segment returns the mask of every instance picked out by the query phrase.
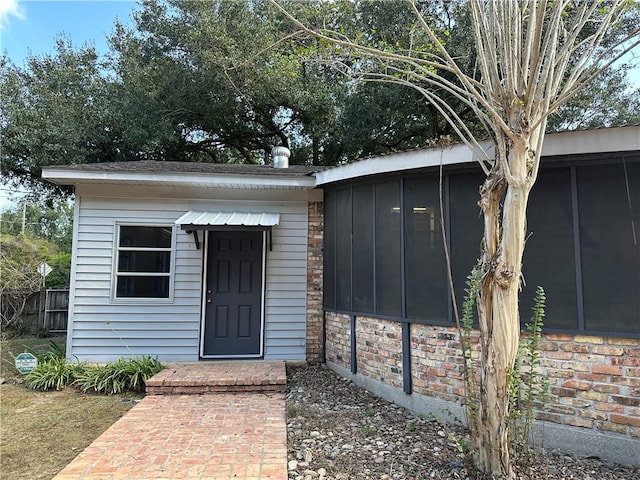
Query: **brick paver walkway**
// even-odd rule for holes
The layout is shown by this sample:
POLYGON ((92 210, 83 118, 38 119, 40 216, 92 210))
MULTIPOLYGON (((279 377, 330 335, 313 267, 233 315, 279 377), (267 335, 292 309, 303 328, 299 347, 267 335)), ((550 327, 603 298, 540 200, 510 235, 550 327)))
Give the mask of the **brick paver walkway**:
POLYGON ((262 479, 287 480, 287 454, 284 394, 280 393, 241 392, 197 395, 152 395, 146 397, 88 447, 56 476, 54 480, 105 479, 164 479, 257 480, 262 479))

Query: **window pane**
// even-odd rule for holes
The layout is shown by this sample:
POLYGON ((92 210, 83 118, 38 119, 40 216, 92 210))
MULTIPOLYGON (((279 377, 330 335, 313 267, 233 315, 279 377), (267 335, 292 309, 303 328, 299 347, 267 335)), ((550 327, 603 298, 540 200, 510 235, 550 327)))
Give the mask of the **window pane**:
POLYGON ((619 332, 640 333, 640 159, 634 158, 622 163, 577 168, 578 194, 585 324, 586 330, 619 332))
POLYGON ((451 174, 449 178, 449 196, 450 236, 452 271, 458 308, 460 312, 463 301, 466 280, 480 255, 480 251, 483 229, 483 222, 478 204, 479 196, 479 189, 485 178, 482 173, 464 173, 462 174, 451 174))
POLYGON ((164 248, 171 248, 172 238, 172 227, 166 227, 131 226, 120 226, 120 242, 119 246, 124 247, 164 248))
POLYGON ((544 326, 548 328, 577 330, 578 326, 573 238, 572 205, 570 169, 564 168, 541 170, 530 197, 527 212, 528 237, 525 248, 523 260, 523 275, 526 284, 520 296, 520 315, 522 324, 530 321, 536 287, 540 285, 545 289, 546 303, 544 326))
POLYGON ((373 184, 354 186, 352 191, 353 199, 353 294, 354 311, 364 313, 374 313, 374 297, 373 242, 373 184))
POLYGON ((336 308, 340 310, 351 311, 351 219, 352 215, 351 198, 351 188, 340 189, 336 193, 336 206, 337 210, 336 223, 336 308))
POLYGON ((376 220, 375 233, 375 266, 377 313, 392 316, 401 316, 402 312, 401 307, 402 298, 401 293, 400 228, 399 180, 391 182, 379 183, 375 185, 375 216, 376 220))
POLYGON ((323 275, 323 280, 324 286, 323 290, 324 306, 328 309, 335 309, 335 249, 336 213, 335 215, 336 199, 336 193, 332 190, 325 190, 324 203, 324 237, 323 242, 324 246, 323 251, 324 260, 323 275))
POLYGON ((134 272, 157 273, 170 273, 170 267, 171 252, 165 251, 119 251, 118 272, 134 272))
POLYGON ((157 277, 123 276, 118 276, 117 281, 117 297, 122 298, 169 298, 169 276, 157 277))
POLYGON ((126 226, 119 226, 119 244, 117 254, 117 272, 115 298, 170 298, 169 288, 171 269, 171 251, 158 251, 159 249, 172 249, 172 227, 126 226), (126 273, 161 273, 170 275, 152 276, 126 275, 126 273))
POLYGON ((407 317, 441 321, 447 320, 448 314, 447 302, 448 294, 446 270, 440 218, 438 177, 424 177, 416 179, 405 179, 404 184, 404 202, 406 297, 407 317))

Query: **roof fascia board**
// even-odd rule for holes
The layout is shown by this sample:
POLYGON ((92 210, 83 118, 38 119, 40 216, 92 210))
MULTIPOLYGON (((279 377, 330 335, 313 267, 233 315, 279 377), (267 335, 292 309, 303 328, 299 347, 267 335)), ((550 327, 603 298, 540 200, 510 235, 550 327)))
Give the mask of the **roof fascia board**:
MULTIPOLYGON (((478 158, 467 145, 458 144, 442 150, 433 148, 379 156, 336 167, 316 173, 317 186, 365 176, 413 169, 447 165, 462 164, 476 162, 478 158)), ((541 156, 553 156, 632 151, 640 151, 640 126, 620 127, 546 134, 541 156)), ((495 148, 491 142, 481 142, 481 146, 490 159, 494 156, 495 148)))
POLYGON ((371 175, 435 166, 471 162, 475 158, 471 149, 467 145, 458 144, 442 149, 427 149, 396 153, 362 160, 315 173, 318 186, 339 181, 371 175))
POLYGON ((542 156, 552 156, 586 154, 629 151, 635 151, 640 150, 640 126, 630 126, 626 127, 607 128, 579 131, 561 132, 548 134, 545 138, 542 151, 542 156))
POLYGON ((45 167, 41 177, 55 183, 66 185, 76 185, 84 183, 132 183, 143 184, 150 183, 169 186, 174 185, 184 186, 190 184, 197 186, 207 185, 214 188, 219 187, 223 188, 230 184, 250 187, 255 186, 268 186, 298 188, 315 188, 315 179, 311 176, 306 177, 294 176, 261 176, 251 175, 207 174, 186 172, 182 173, 120 172, 110 172, 83 170, 73 170, 62 167, 45 167))

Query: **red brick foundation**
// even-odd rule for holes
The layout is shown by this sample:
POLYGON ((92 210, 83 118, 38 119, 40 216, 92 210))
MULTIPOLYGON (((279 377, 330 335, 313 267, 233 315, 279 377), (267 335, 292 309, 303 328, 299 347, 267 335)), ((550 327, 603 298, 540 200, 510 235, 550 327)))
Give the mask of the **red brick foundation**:
MULTIPOLYGON (((640 340, 608 337, 548 333, 543 336, 540 363, 541 373, 547 377, 550 385, 549 399, 545 410, 538 417, 552 422, 597 431, 613 432, 633 438, 640 438, 640 340)), ((453 328, 412 324, 410 330, 412 392, 426 396, 461 403, 464 396, 461 353, 457 330, 453 328)), ((356 354, 358 374, 399 389, 403 386, 401 327, 399 322, 362 317, 356 317, 356 354)), ((351 319, 348 315, 326 312, 327 363, 351 369, 351 319)), ((478 344, 475 338, 473 355, 478 358, 478 344)))
POLYGON ((323 337, 322 333, 323 297, 323 258, 322 254, 323 232, 323 202, 309 202, 308 207, 308 234, 307 257, 307 297, 306 301, 307 311, 306 340, 306 358, 308 362, 322 362, 323 337))
POLYGON ((358 373, 390 385, 396 388, 402 388, 402 372, 401 325, 396 322, 363 317, 358 317, 356 323, 356 356, 358 367, 358 373))
POLYGON ((326 313, 326 357, 327 363, 334 364, 349 369, 351 368, 351 342, 350 317, 346 315, 329 312, 326 313))

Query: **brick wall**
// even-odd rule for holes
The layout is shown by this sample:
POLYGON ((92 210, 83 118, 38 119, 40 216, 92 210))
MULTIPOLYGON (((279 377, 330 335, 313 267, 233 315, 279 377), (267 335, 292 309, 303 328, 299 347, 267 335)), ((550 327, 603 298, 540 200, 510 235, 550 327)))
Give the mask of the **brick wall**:
POLYGON ((323 202, 308 202, 308 234, 307 257, 307 297, 306 301, 307 311, 306 342, 306 358, 308 362, 322 362, 322 343, 323 287, 323 258, 322 254, 323 234, 323 202))
MULTIPOLYGON (((461 351, 457 331, 449 328, 416 324, 412 324, 410 329, 411 359, 413 391, 427 396, 436 397, 448 401, 460 401, 464 396, 464 389, 461 351)), ((479 358, 479 349, 478 338, 474 336, 474 351, 473 355, 474 359, 479 358)))
POLYGON ((546 334, 541 347, 544 353, 540 363, 550 382, 550 401, 546 412, 542 414, 547 420, 585 428, 616 432, 640 439, 640 340, 593 336, 557 334, 546 334))
MULTIPOLYGON (((545 411, 540 413, 540 417, 552 422, 597 431, 613 432, 634 438, 640 438, 640 340, 619 338, 548 333, 543 336, 540 364, 541 371, 549 379, 550 395, 545 411)), ((464 395, 460 346, 456 328, 412 324, 410 329, 411 363, 413 392, 448 401, 460 402, 464 395)), ((400 322, 358 317, 356 321, 356 337, 358 373, 396 388, 402 388, 402 359, 400 322)), ((350 344, 350 316, 327 312, 327 352, 332 352, 326 360, 349 369, 350 344)), ((477 336, 473 346, 475 359, 479 357, 477 336)))
POLYGON ((356 357, 359 373, 397 388, 402 388, 403 382, 401 336, 402 335, 401 326, 398 322, 362 317, 356 317, 356 357))
POLYGON ((326 320, 326 359, 328 363, 337 365, 345 368, 350 369, 351 343, 350 316, 331 312, 326 312, 325 316, 326 320))

